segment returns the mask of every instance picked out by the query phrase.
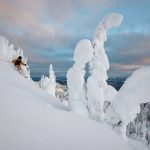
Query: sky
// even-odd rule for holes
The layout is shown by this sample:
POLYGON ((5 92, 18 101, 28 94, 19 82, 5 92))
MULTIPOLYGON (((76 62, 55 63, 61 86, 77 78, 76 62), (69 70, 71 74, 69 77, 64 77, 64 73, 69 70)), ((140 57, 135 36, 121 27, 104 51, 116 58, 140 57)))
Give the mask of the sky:
POLYGON ((74 49, 78 41, 85 38, 92 40, 95 29, 102 18, 109 13, 115 12, 123 14, 123 22, 119 27, 109 30, 108 35, 108 40, 105 44, 105 47, 110 63, 109 77, 113 77, 128 76, 135 70, 143 66, 146 66, 150 64, 150 1, 148 0, 77 0, 0 0, 0 34, 10 39, 10 43, 14 43, 16 50, 19 46, 24 50, 24 54, 28 57, 29 63, 31 69, 32 75, 37 76, 47 73, 49 64, 52 63, 57 74, 58 75, 64 75, 73 63, 73 55, 74 49))

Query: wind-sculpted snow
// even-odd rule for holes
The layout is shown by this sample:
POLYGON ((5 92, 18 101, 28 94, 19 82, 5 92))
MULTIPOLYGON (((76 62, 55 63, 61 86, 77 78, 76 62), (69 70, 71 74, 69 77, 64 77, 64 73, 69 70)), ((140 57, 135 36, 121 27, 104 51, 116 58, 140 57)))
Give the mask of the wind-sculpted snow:
POLYGON ((122 19, 122 15, 116 13, 110 14, 103 18, 96 30, 94 36, 92 44, 91 41, 86 39, 79 41, 75 49, 74 55, 74 59, 75 63, 73 64, 72 68, 70 68, 67 74, 67 83, 69 91, 69 102, 70 110, 79 114, 87 116, 90 115, 90 117, 96 120, 103 120, 104 116, 103 106, 105 100, 109 101, 112 101, 113 97, 116 95, 116 91, 113 87, 109 86, 108 87, 106 80, 108 79, 107 72, 108 68, 109 70, 109 61, 104 48, 104 43, 107 39, 106 34, 107 30, 113 27, 117 27, 121 23, 122 19), (85 66, 86 65, 90 66, 89 67, 89 71, 90 75, 87 80, 87 84, 84 78, 86 73, 85 66), (111 97, 111 100, 107 99, 111 97))
POLYGON ((137 113, 141 112, 140 111, 140 104, 150 102, 150 79, 149 81, 150 73, 150 67, 145 67, 135 71, 125 82, 124 84, 119 91, 116 96, 109 109, 107 113, 108 117, 107 119, 109 120, 110 118, 110 122, 112 122, 117 123, 120 119, 122 122, 122 129, 125 135, 126 131, 126 126, 136 118, 137 113))
POLYGON ((77 65, 82 68, 84 68, 86 63, 87 63, 91 60, 94 50, 92 46, 91 41, 86 39, 82 39, 84 40, 79 41, 75 49, 74 54, 74 60, 77 65))
POLYGON ((87 92, 88 106, 91 118, 93 118, 97 120, 103 120, 105 115, 103 108, 104 102, 105 100, 112 101, 112 98, 116 95, 116 91, 113 87, 109 86, 109 88, 106 81, 108 79, 107 72, 107 71, 109 68, 109 61, 107 56, 105 52, 104 46, 104 42, 106 42, 107 38, 107 30, 113 27, 117 27, 122 22, 122 18, 123 18, 120 14, 114 13, 113 13, 104 17, 98 26, 95 32, 93 40, 94 53, 92 59, 89 64, 91 64, 90 65, 89 69, 91 74, 87 80, 87 92), (111 98, 107 96, 110 95, 112 95, 111 100, 105 98, 111 98))
POLYGON ((98 39, 101 40, 101 39, 105 41, 107 40, 107 38, 106 34, 107 30, 112 28, 115 27, 119 26, 121 23, 123 19, 123 16, 121 14, 115 13, 111 13, 107 15, 106 15, 99 24, 95 31, 94 35, 94 39, 98 39))
POLYGON ((85 64, 89 62, 91 60, 93 52, 94 51, 90 40, 85 39, 80 41, 79 41, 75 49, 74 58, 75 63, 73 65, 69 70, 67 73, 67 82, 69 93, 69 104, 70 110, 79 114, 86 116, 88 116, 87 103, 85 87, 85 81, 84 76, 85 78, 85 64))

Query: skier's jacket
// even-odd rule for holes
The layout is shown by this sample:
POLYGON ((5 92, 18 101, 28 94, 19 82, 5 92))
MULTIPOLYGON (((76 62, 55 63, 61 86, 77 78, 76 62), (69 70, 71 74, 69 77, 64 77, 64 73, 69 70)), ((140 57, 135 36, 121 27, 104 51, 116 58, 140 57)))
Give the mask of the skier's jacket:
POLYGON ((18 59, 14 59, 13 61, 12 59, 12 64, 13 62, 15 66, 20 66, 22 64, 23 65, 27 65, 23 63, 22 60, 18 59))

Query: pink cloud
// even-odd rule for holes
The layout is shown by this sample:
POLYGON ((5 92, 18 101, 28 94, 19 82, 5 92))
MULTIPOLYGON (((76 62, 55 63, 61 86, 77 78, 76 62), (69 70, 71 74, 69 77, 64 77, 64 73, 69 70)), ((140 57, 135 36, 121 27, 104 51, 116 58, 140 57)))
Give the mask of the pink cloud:
POLYGON ((127 71, 131 70, 131 71, 139 68, 143 66, 142 65, 128 64, 122 64, 112 63, 111 66, 112 69, 122 70, 127 71))

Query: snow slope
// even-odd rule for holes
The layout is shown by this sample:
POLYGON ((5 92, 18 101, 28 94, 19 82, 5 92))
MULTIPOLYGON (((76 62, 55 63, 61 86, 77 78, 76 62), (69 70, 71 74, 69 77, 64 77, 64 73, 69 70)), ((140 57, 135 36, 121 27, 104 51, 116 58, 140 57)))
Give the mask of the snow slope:
POLYGON ((115 133, 109 129, 104 127, 100 124, 86 118, 83 118, 79 116, 67 111, 67 108, 62 105, 54 98, 50 96, 44 91, 39 88, 36 84, 20 75, 10 64, 6 62, 0 61, 0 150, 101 150, 137 150, 132 146, 136 144, 131 145, 123 140, 115 133))

